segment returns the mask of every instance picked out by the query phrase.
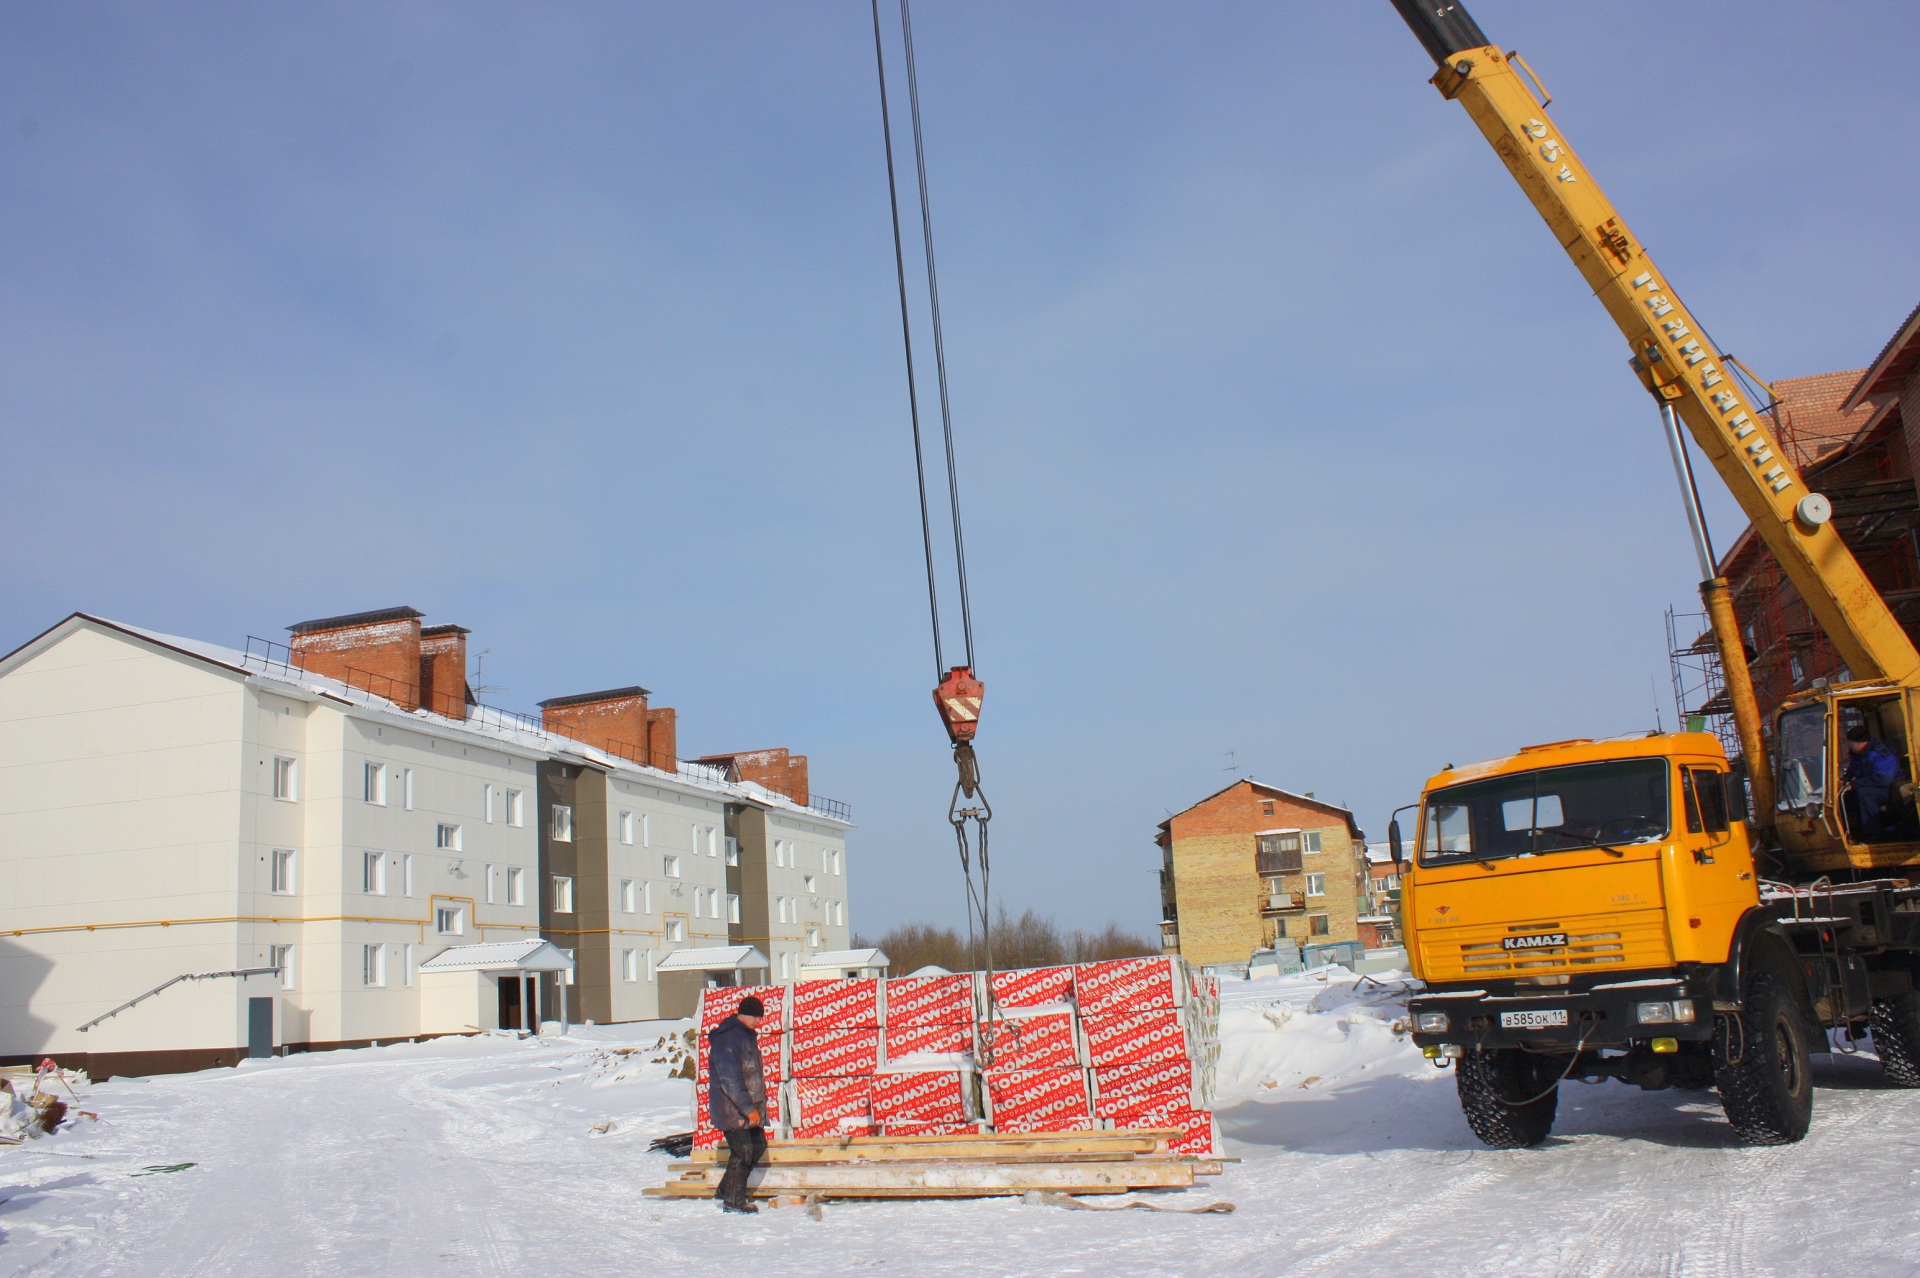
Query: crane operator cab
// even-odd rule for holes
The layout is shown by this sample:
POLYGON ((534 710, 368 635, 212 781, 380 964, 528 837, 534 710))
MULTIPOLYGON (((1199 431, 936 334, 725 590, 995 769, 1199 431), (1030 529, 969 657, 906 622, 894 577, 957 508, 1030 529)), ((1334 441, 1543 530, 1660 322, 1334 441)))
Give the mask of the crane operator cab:
POLYGON ((1920 813, 1916 809, 1911 732, 1914 692, 1878 681, 1817 690, 1789 701, 1777 716, 1773 741, 1776 799, 1776 832, 1786 859, 1795 869, 1827 873, 1920 865, 1920 813))

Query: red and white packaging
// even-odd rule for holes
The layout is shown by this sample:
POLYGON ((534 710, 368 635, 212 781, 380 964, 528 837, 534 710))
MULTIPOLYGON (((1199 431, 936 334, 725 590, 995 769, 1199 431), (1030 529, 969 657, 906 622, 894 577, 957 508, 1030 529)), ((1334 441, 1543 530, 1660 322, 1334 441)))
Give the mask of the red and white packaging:
POLYGON ((978 1122, 922 1122, 907 1120, 880 1120, 877 1125, 880 1134, 887 1137, 900 1137, 905 1138, 935 1136, 976 1135, 986 1134, 986 1125, 978 1122))
POLYGON ((1110 960, 1076 965, 1074 969, 1075 1001, 1082 1014, 1119 1009, 1130 1010, 1179 1007, 1186 1001, 1186 984, 1171 957, 1110 960))
POLYGON ((785 1013, 788 986, 780 985, 751 987, 725 987, 702 990, 698 1024, 701 1038, 735 1013, 741 1000, 748 996, 759 997, 765 1008, 765 1017, 757 1028, 762 1035, 781 1032, 786 1028, 785 1013))
POLYGON ((1093 1121, 1084 1071, 1076 1069, 1008 1071, 990 1070, 984 1075, 991 1107, 991 1120, 996 1132, 1060 1131, 1090 1129, 1093 1121))
POLYGON ((848 979, 836 981, 810 981, 794 985, 789 1026, 796 1031, 818 1028, 878 1028, 882 1023, 880 1012, 880 981, 873 979, 848 979))
POLYGON ((1072 999, 1074 969, 1070 965, 995 972, 990 979, 994 1002, 1001 1007, 1033 1006, 1068 1001, 1072 999))
POLYGON ((885 1022, 890 1029, 930 1025, 968 1025, 974 1020, 974 981, 968 974, 943 976, 886 978, 884 982, 885 1022))
POLYGON ((883 1061, 892 1062, 911 1055, 927 1053, 946 1055, 974 1052, 976 1046, 972 1022, 961 1024, 926 1024, 901 1026, 894 1023, 889 1012, 888 1024, 883 1031, 883 1061))
POLYGON ((872 1127, 872 1098, 873 1080, 869 1078, 798 1078, 789 1085, 788 1092, 792 1103, 791 1120, 795 1139, 811 1139, 848 1133, 866 1134, 872 1127))
POLYGON ((1098 1069, 1158 1060, 1189 1059, 1183 1014, 1175 1008, 1155 1008, 1140 1011, 1097 1014, 1082 1017, 1082 1027, 1086 1042, 1088 1063, 1098 1069))
POLYGON ((1117 1109, 1151 1098, 1176 1099, 1182 1103, 1191 1103, 1194 1093, 1194 1069, 1191 1061, 1183 1057, 1094 1068, 1094 1106, 1097 1116, 1111 1118, 1117 1109))
POLYGON ((1116 1112, 1110 1116, 1116 1129, 1174 1129, 1180 1134, 1168 1140, 1170 1151, 1181 1154, 1209 1154, 1217 1149, 1213 1115, 1208 1111, 1194 1109, 1183 1100, 1142 1097, 1137 1104, 1116 1107, 1116 1112))
POLYGON ((725 1144, 724 1135, 719 1131, 703 1122, 696 1128, 692 1148, 698 1150, 717 1148, 725 1144))
POLYGON ((1083 1064, 1071 1010, 1033 1015, 1011 1015, 984 1023, 979 1030, 982 1047, 982 1061, 989 1061, 989 1067, 997 1071, 1077 1068, 1083 1064))
MULTIPOLYGON (((719 1142, 717 1130, 713 1128, 710 1119, 710 1080, 704 1078, 696 1081, 695 1098, 695 1114, 696 1148, 711 1147, 719 1142), (715 1136, 715 1140, 702 1144, 698 1137, 710 1133, 715 1136)), ((782 1115, 781 1088, 769 1080, 766 1091, 767 1102, 763 1116, 763 1124, 770 1132, 778 1130, 782 1115)))
MULTIPOLYGON (((785 1051, 785 1035, 762 1032, 757 1035, 757 1044, 761 1053, 763 1077, 769 1085, 786 1078, 785 1051)), ((710 1042, 702 1035, 696 1043, 696 1079, 703 1083, 710 1077, 710 1042)))
POLYGON ((910 1071, 899 1073, 882 1073, 873 1079, 872 1110, 875 1119, 884 1125, 896 1122, 940 1123, 959 1123, 977 1120, 974 1077, 969 1071, 910 1071))
POLYGON ((789 1074, 796 1079, 829 1077, 872 1076, 879 1067, 881 1031, 876 1028, 796 1030, 789 1053, 789 1074))

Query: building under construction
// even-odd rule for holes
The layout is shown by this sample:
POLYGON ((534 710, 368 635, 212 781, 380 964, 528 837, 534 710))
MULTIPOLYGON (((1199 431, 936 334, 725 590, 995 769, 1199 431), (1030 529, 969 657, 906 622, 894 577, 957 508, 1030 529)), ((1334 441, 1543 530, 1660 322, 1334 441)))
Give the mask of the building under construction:
MULTIPOLYGON (((1775 431, 1809 485, 1831 500, 1834 526, 1910 637, 1920 644, 1920 497, 1915 481, 1920 445, 1920 307, 1916 307, 1868 368, 1783 380, 1770 385, 1775 431)), ((1769 725, 1785 697, 1823 681, 1844 682, 1852 676, 1769 549, 1748 526, 1720 560, 1717 570, 1728 580, 1745 645, 1762 722, 1769 725)), ((1675 697, 1685 725, 1717 732, 1731 756, 1740 750, 1711 632, 1701 614, 1668 612, 1667 624, 1675 697)))

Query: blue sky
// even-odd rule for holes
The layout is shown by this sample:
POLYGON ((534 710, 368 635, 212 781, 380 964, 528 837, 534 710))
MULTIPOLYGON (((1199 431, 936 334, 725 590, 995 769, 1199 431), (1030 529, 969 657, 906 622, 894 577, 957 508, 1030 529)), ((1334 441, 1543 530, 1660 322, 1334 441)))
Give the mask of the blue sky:
MULTIPOLYGON (((684 754, 785 745, 810 755, 817 791, 852 803, 855 925, 962 917, 946 804, 952 772, 935 714, 867 8, 833 4, 0 4, 0 649, 78 609, 230 644, 312 616, 405 603, 470 628, 500 705, 639 681, 680 711, 684 754)), ((1375 837, 1433 769, 1544 740, 1672 724, 1661 610, 1693 599, 1693 564, 1657 421, 1612 327, 1462 111, 1424 83, 1432 67, 1389 5, 920 3, 914 12, 971 568, 998 895, 1083 926, 1156 920, 1154 824, 1242 772, 1352 806, 1375 837)), ((1904 3, 1774 3, 1551 5, 1479 0, 1475 17, 1547 79, 1557 122, 1720 342, 1770 378, 1863 366, 1916 302, 1920 11, 1904 3)), ((1731 501, 1709 491, 1721 544, 1738 531, 1731 501)))

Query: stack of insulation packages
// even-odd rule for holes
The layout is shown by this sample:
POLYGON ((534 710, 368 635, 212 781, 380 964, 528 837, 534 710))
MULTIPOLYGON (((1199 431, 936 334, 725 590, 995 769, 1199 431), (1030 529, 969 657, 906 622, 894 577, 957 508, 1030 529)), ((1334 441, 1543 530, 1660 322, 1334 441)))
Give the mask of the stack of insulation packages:
POLYGON ((707 1035, 749 994, 760 997, 768 1012, 758 1032, 769 1096, 769 1131, 777 1139, 816 1141, 856 1136, 894 1137, 1144 1128, 1176 1130, 1171 1152, 1204 1155, 1217 1149, 1211 1107, 1218 1048, 1219 991, 1214 977, 1191 975, 1178 957, 1155 957, 993 973, 991 1017, 984 974, 809 982, 767 987, 709 989, 702 998, 696 1094, 696 1149, 724 1143, 707 1122, 707 1035))

